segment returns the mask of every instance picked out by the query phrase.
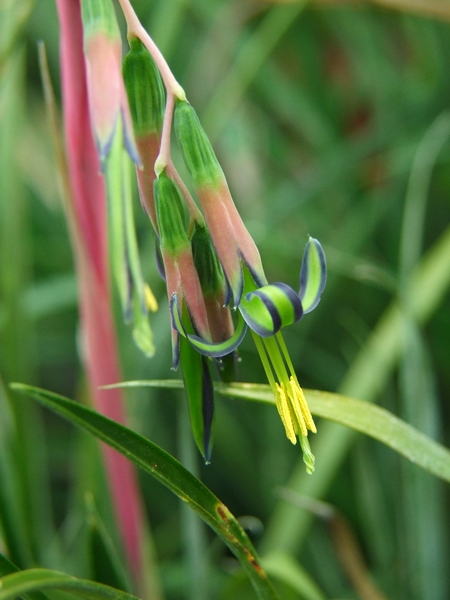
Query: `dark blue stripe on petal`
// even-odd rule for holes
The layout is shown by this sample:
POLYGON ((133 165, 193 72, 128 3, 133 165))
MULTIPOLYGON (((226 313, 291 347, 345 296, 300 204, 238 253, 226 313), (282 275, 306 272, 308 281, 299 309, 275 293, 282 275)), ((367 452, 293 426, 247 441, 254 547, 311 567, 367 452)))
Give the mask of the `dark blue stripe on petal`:
POLYGON ((252 268, 252 265, 247 262, 242 254, 240 254, 241 258, 251 275, 256 285, 262 287, 268 284, 267 280, 265 278, 261 278, 257 272, 252 268))
POLYGON ((299 295, 303 305, 305 314, 311 312, 319 303, 327 281, 327 270, 325 253, 319 241, 310 237, 306 247, 302 262, 300 274, 300 284, 299 295), (305 305, 305 296, 307 296, 308 279, 310 275, 308 265, 308 257, 310 245, 314 245, 319 260, 320 280, 320 284, 317 290, 313 301, 309 305, 305 305))
POLYGON ((136 165, 137 167, 142 168, 142 162, 139 153, 135 144, 132 132, 129 131, 127 127, 126 121, 124 117, 123 110, 121 110, 122 123, 123 129, 123 134, 124 144, 127 151, 130 157, 136 165))
POLYGON ((262 327, 256 323, 257 329, 252 326, 249 321, 252 321, 255 325, 255 321, 250 317, 247 318, 243 315, 250 327, 257 333, 263 337, 268 337, 278 332, 281 328, 282 323, 280 315, 274 303, 265 293, 263 289, 250 292, 245 296, 246 300, 249 300, 256 295, 263 303, 267 309, 272 319, 273 326, 272 331, 262 327))
POLYGON ((225 282, 225 287, 224 302, 223 306, 225 307, 229 305, 230 301, 231 301, 232 295, 231 289, 227 278, 224 272, 225 282))
POLYGON ((240 262, 239 282, 236 290, 232 290, 233 296, 233 306, 236 310, 241 300, 243 292, 244 286, 244 276, 242 267, 242 263, 240 262))
POLYGON ((156 241, 155 244, 155 261, 157 268, 159 274, 163 281, 166 281, 166 278, 164 264, 158 241, 156 241))
POLYGON ((181 312, 177 295, 175 292, 171 297, 169 306, 171 319, 172 328, 180 334, 186 336, 186 333, 183 327, 182 322, 181 312))
POLYGON ((180 337, 177 331, 176 333, 176 339, 175 343, 172 344, 172 368, 175 372, 177 370, 179 365, 180 359, 180 337))
POLYGON ((303 309, 301 301, 299 297, 295 291, 288 285, 282 282, 276 282, 271 284, 272 285, 277 287, 283 291, 288 297, 293 307, 294 311, 294 322, 298 321, 302 318, 303 314, 303 309))

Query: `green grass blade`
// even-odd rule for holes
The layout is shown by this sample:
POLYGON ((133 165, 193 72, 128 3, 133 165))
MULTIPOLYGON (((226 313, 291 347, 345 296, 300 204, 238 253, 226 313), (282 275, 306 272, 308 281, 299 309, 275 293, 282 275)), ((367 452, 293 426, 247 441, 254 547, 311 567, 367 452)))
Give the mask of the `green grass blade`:
POLYGON ((299 0, 298 5, 282 6, 275 6, 270 8, 259 26, 248 39, 242 47, 233 67, 217 88, 203 116, 203 121, 210 137, 213 138, 219 135, 230 116, 239 104, 245 92, 268 57, 285 33, 294 22, 301 12, 306 4, 306 0, 299 0))
MULTIPOLYGON (((7 559, 4 555, 0 553, 0 582, 1 578, 6 576, 20 571, 17 566, 7 559)), ((29 594, 24 595, 24 600, 48 600, 48 596, 42 592, 36 591, 29 594)))
POLYGON ((264 567, 271 576, 283 582, 291 588, 304 600, 325 600, 326 596, 308 574, 295 559, 291 554, 283 552, 275 552, 265 557, 263 560, 264 567))
MULTIPOLYGON (((339 394, 314 390, 304 390, 306 399, 313 414, 324 418, 369 436, 385 444, 412 462, 432 474, 450 483, 450 453, 448 449, 409 425, 388 411, 374 404, 339 394)), ((276 405, 270 386, 263 384, 243 384, 237 383, 230 385, 217 384, 215 388, 216 392, 222 395, 276 405)), ((182 382, 175 380, 156 380, 146 381, 124 382, 120 387, 135 387, 144 386, 153 387, 178 388, 182 387, 182 382)), ((14 384, 14 388, 21 389, 28 387, 14 384)))
MULTIPOLYGON (((401 515, 406 537, 402 587, 411 594, 434 597, 446 597, 448 593, 448 579, 445 573, 445 523, 442 485, 427 474, 419 473, 408 465, 402 465, 401 477, 402 483, 400 501, 403 508, 401 515)), ((402 326, 402 355, 399 371, 400 395, 400 416, 425 433, 433 437, 439 437, 439 401, 436 394, 436 384, 428 351, 419 327, 411 317, 409 308, 410 300, 402 284, 400 294, 404 314, 402 326)), ((450 134, 450 116, 447 111, 437 117, 428 129, 417 147, 412 165, 404 207, 400 248, 399 269, 399 282, 405 285, 410 274, 420 259, 425 232, 427 205, 432 175, 439 155, 450 134)))
POLYGON ((44 569, 30 569, 5 576, 0 581, 0 600, 9 600, 30 592, 34 592, 45 589, 67 590, 73 592, 77 597, 84 598, 88 600, 105 599, 114 600, 137 600, 136 597, 122 591, 92 581, 80 579, 56 571, 44 569))
MULTIPOLYGON (((401 326, 403 315, 397 303, 393 302, 383 314, 353 362, 340 386, 340 392, 347 396, 362 398, 372 402, 382 390, 398 361, 401 347, 401 326)), ((448 227, 425 255, 407 283, 407 293, 411 301, 410 309, 413 317, 420 324, 426 322, 437 308, 450 284, 450 227, 448 227)), ((338 427, 333 423, 326 423, 321 429, 321 434, 313 448, 317 463, 325 467, 313 479, 305 474, 301 460, 297 465, 288 483, 290 488, 312 497, 321 497, 329 486, 354 440, 354 431, 338 427)), ((281 547, 294 552, 302 543, 312 516, 305 512, 301 512, 281 501, 274 511, 266 531, 263 546, 264 551, 281 547)))
POLYGON ((85 429, 120 452, 137 465, 152 475, 188 504, 220 537, 236 556, 249 577, 260 600, 275 600, 277 596, 260 563, 252 544, 238 522, 223 503, 201 482, 188 471, 175 459, 155 444, 117 423, 81 405, 56 394, 34 387, 16 383, 10 385, 13 389, 27 394, 65 418, 85 429))

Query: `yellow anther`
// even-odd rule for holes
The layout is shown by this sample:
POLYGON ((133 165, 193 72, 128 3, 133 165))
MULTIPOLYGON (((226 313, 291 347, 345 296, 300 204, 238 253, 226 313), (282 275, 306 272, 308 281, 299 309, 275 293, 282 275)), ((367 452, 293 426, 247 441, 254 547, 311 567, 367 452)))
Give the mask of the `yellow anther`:
POLYGON ((288 393, 292 408, 294 413, 302 436, 307 436, 307 426, 303 409, 298 391, 299 386, 295 387, 295 381, 291 379, 287 385, 288 393))
POLYGON ((289 404, 286 392, 283 384, 276 384, 276 405, 283 424, 285 428, 286 435, 291 442, 291 443, 295 445, 297 441, 296 434, 296 428, 289 404))
POLYGON ((145 284, 144 288, 144 292, 145 302, 148 309, 152 312, 156 312, 158 309, 158 304, 156 299, 149 285, 145 284))
MULTIPOLYGON (((314 421, 311 414, 305 397, 303 391, 298 382, 292 375, 290 381, 290 386, 292 393, 296 398, 296 402, 294 406, 298 405, 300 409, 305 427, 314 433, 317 431, 314 421)), ((306 429, 303 435, 307 435, 306 429)), ((301 427, 301 420, 300 425, 301 427)))

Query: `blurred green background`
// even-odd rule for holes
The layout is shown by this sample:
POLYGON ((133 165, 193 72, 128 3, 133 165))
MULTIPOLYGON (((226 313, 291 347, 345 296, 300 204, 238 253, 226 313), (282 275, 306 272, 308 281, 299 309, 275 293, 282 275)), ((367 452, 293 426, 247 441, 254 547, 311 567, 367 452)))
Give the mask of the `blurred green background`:
MULTIPOLYGON (((319 307, 284 335, 303 387, 342 392, 382 405, 432 437, 449 446, 450 336, 450 255, 438 246, 450 236, 450 2, 437 2, 434 16, 404 12, 365 3, 268 3, 255 0, 136 0, 133 5, 188 95, 216 149, 241 214, 260 249, 269 281, 285 281, 296 289, 303 250, 308 233, 322 241, 328 258, 329 280, 319 307), (437 273, 426 286, 410 284, 421 265, 425 274, 437 273)), ((448 487, 372 440, 320 421, 312 445, 317 457, 316 474, 305 476, 298 447, 291 447, 273 408, 218 398, 213 464, 204 468, 192 448, 182 393, 148 390, 127 391, 132 426, 192 467, 236 516, 247 516, 252 538, 262 553, 282 549, 300 562, 324 593, 304 598, 444 600, 450 597, 448 487), (322 498, 344 514, 381 595, 362 596, 339 560, 348 545, 298 495, 322 498), (296 490, 288 498, 285 487, 296 490)), ((77 399, 86 394, 77 351, 77 292, 70 245, 58 190, 58 173, 43 100, 37 57, 36 41, 45 40, 55 91, 59 98, 58 27, 54 3, 48 0, 3 0, 0 17, 0 370, 4 383, 22 380, 77 399)), ((108 502, 96 493, 104 487, 91 439, 24 399, 13 397, 18 427, 22 434, 16 457, 33 492, 24 502, 30 547, 17 551, 25 567, 36 563, 86 576, 88 567, 83 551, 84 493, 92 489, 114 537, 108 502)), ((253 598, 252 591, 236 570, 237 564, 208 530, 199 536, 201 565, 188 562, 189 528, 198 527, 171 493, 145 475, 141 481, 166 599, 253 598), (208 577, 192 582, 189 574, 208 565, 208 577)), ((165 289, 155 270, 152 235, 136 200, 136 216, 144 272, 161 306, 151 320, 158 352, 148 361, 133 344, 129 330, 117 319, 125 379, 163 379, 177 376, 171 371, 169 323, 165 289)), ((265 382, 263 370, 250 337, 241 345, 240 381, 265 382)), ((8 408, 0 409, 0 435, 7 430, 8 408)), ((302 597, 285 587, 283 598, 302 597)))

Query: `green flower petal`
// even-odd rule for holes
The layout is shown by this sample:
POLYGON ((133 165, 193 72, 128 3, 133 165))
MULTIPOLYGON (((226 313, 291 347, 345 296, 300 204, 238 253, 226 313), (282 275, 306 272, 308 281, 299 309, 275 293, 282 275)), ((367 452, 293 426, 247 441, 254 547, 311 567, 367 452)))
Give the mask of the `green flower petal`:
POLYGON ((214 358, 219 358, 229 354, 237 348, 243 339, 245 335, 247 327, 243 318, 238 313, 238 321, 236 329, 233 335, 226 341, 217 343, 209 342, 200 337, 193 334, 188 334, 187 337, 190 343, 200 354, 214 358))
POLYGON ((310 237, 306 245, 301 267, 300 278, 300 287, 299 296, 301 300, 304 314, 311 312, 318 304, 326 284, 327 276, 327 271, 325 254, 321 245, 318 240, 310 237))
POLYGON ((262 337, 270 337, 279 331, 282 327, 290 325, 300 320, 303 314, 302 304, 297 294, 287 285, 283 283, 274 283, 247 293, 239 305, 239 309, 249 327, 256 333, 262 337))

